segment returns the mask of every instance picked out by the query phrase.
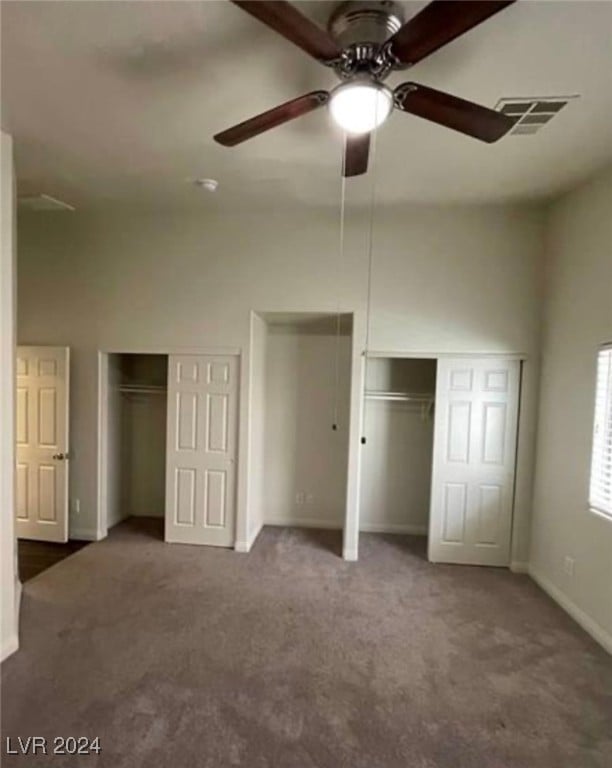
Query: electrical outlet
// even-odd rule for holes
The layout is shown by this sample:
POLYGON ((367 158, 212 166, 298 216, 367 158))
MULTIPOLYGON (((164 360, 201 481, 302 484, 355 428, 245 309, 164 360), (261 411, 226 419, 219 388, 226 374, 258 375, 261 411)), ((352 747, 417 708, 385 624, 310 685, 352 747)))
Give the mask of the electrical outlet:
POLYGON ((295 497, 295 501, 297 505, 303 505, 304 503, 304 493, 302 492, 297 492, 295 497))
POLYGON ((310 493, 307 493, 305 497, 306 504, 308 505, 312 505, 314 501, 314 494, 310 493))
POLYGON ((80 499, 76 498, 73 502, 73 510, 76 515, 80 514, 80 499))
POLYGON ((564 557, 564 570, 565 574, 571 577, 574 575, 574 567, 575 563, 575 559, 569 556, 564 557))

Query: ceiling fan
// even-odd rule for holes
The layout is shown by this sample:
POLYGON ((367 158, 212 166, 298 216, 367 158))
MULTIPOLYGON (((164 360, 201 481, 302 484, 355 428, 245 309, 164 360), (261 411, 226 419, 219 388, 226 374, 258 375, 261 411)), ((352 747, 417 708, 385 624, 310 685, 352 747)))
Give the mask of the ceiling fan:
POLYGON ((409 67, 476 26, 516 0, 435 0, 406 22, 402 6, 390 0, 340 3, 332 13, 325 31, 287 2, 260 0, 232 0, 233 3, 336 72, 342 82, 331 91, 317 90, 289 101, 215 135, 213 139, 225 146, 233 146, 328 104, 333 118, 346 132, 343 176, 357 176, 367 171, 371 132, 384 122, 394 108, 423 118, 489 143, 497 141, 513 126, 514 121, 504 114, 434 89, 412 82, 402 83, 392 91, 383 83, 391 72, 409 67))

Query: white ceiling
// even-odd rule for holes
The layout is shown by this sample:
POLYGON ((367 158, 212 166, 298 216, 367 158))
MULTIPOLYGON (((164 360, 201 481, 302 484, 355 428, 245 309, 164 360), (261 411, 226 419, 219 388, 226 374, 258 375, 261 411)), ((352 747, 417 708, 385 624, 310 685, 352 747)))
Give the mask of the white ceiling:
MULTIPOLYGON (((298 203, 314 206, 337 205, 340 191, 341 140, 324 109, 229 150, 213 143, 212 135, 218 131, 313 88, 329 88, 337 81, 331 72, 227 1, 195 2, 71 2, 2 2, 2 127, 15 137, 19 194, 46 193, 84 209, 114 205, 173 208, 277 207, 298 203), (189 184, 190 178, 217 177, 221 186, 214 199, 189 184)), ((393 74, 390 85, 411 79, 493 107, 500 97, 581 95, 534 136, 510 136, 491 146, 396 111, 379 131, 369 176, 347 181, 355 200, 368 201, 373 184, 376 203, 499 201, 547 197, 567 189, 612 160, 612 2, 521 0, 406 72, 393 74)), ((297 2, 302 11, 323 23, 335 2, 297 2)), ((403 3, 411 16, 425 3, 403 3)))

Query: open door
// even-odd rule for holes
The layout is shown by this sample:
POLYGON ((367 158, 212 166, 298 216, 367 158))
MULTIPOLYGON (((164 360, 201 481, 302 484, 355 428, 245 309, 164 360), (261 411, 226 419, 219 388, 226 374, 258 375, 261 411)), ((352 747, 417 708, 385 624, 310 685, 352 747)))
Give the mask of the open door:
POLYGON ((519 388, 519 362, 496 358, 441 358, 438 363, 429 539, 429 559, 434 562, 497 566, 509 566, 511 536, 519 388))
POLYGON ((230 547, 234 545, 235 505, 235 475, 238 381, 238 356, 213 355, 170 355, 168 373, 168 403, 165 538, 168 542, 230 547))
POLYGON ((16 479, 16 537, 54 542, 66 542, 68 538, 69 374, 69 349, 65 347, 45 347, 19 346, 17 350, 16 430, 17 456, 16 479))

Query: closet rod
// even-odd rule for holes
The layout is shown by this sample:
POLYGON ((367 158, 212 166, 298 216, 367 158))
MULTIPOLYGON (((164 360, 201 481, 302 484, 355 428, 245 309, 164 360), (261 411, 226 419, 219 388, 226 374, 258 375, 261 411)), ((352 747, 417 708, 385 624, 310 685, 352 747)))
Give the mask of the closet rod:
POLYGON ((370 390, 365 392, 366 399, 385 400, 425 403, 433 402, 435 398, 433 394, 421 394, 401 392, 379 391, 374 391, 370 390))
POLYGON ((166 386, 156 385, 120 385, 118 388, 120 392, 126 393, 143 394, 166 394, 167 390, 166 386))

